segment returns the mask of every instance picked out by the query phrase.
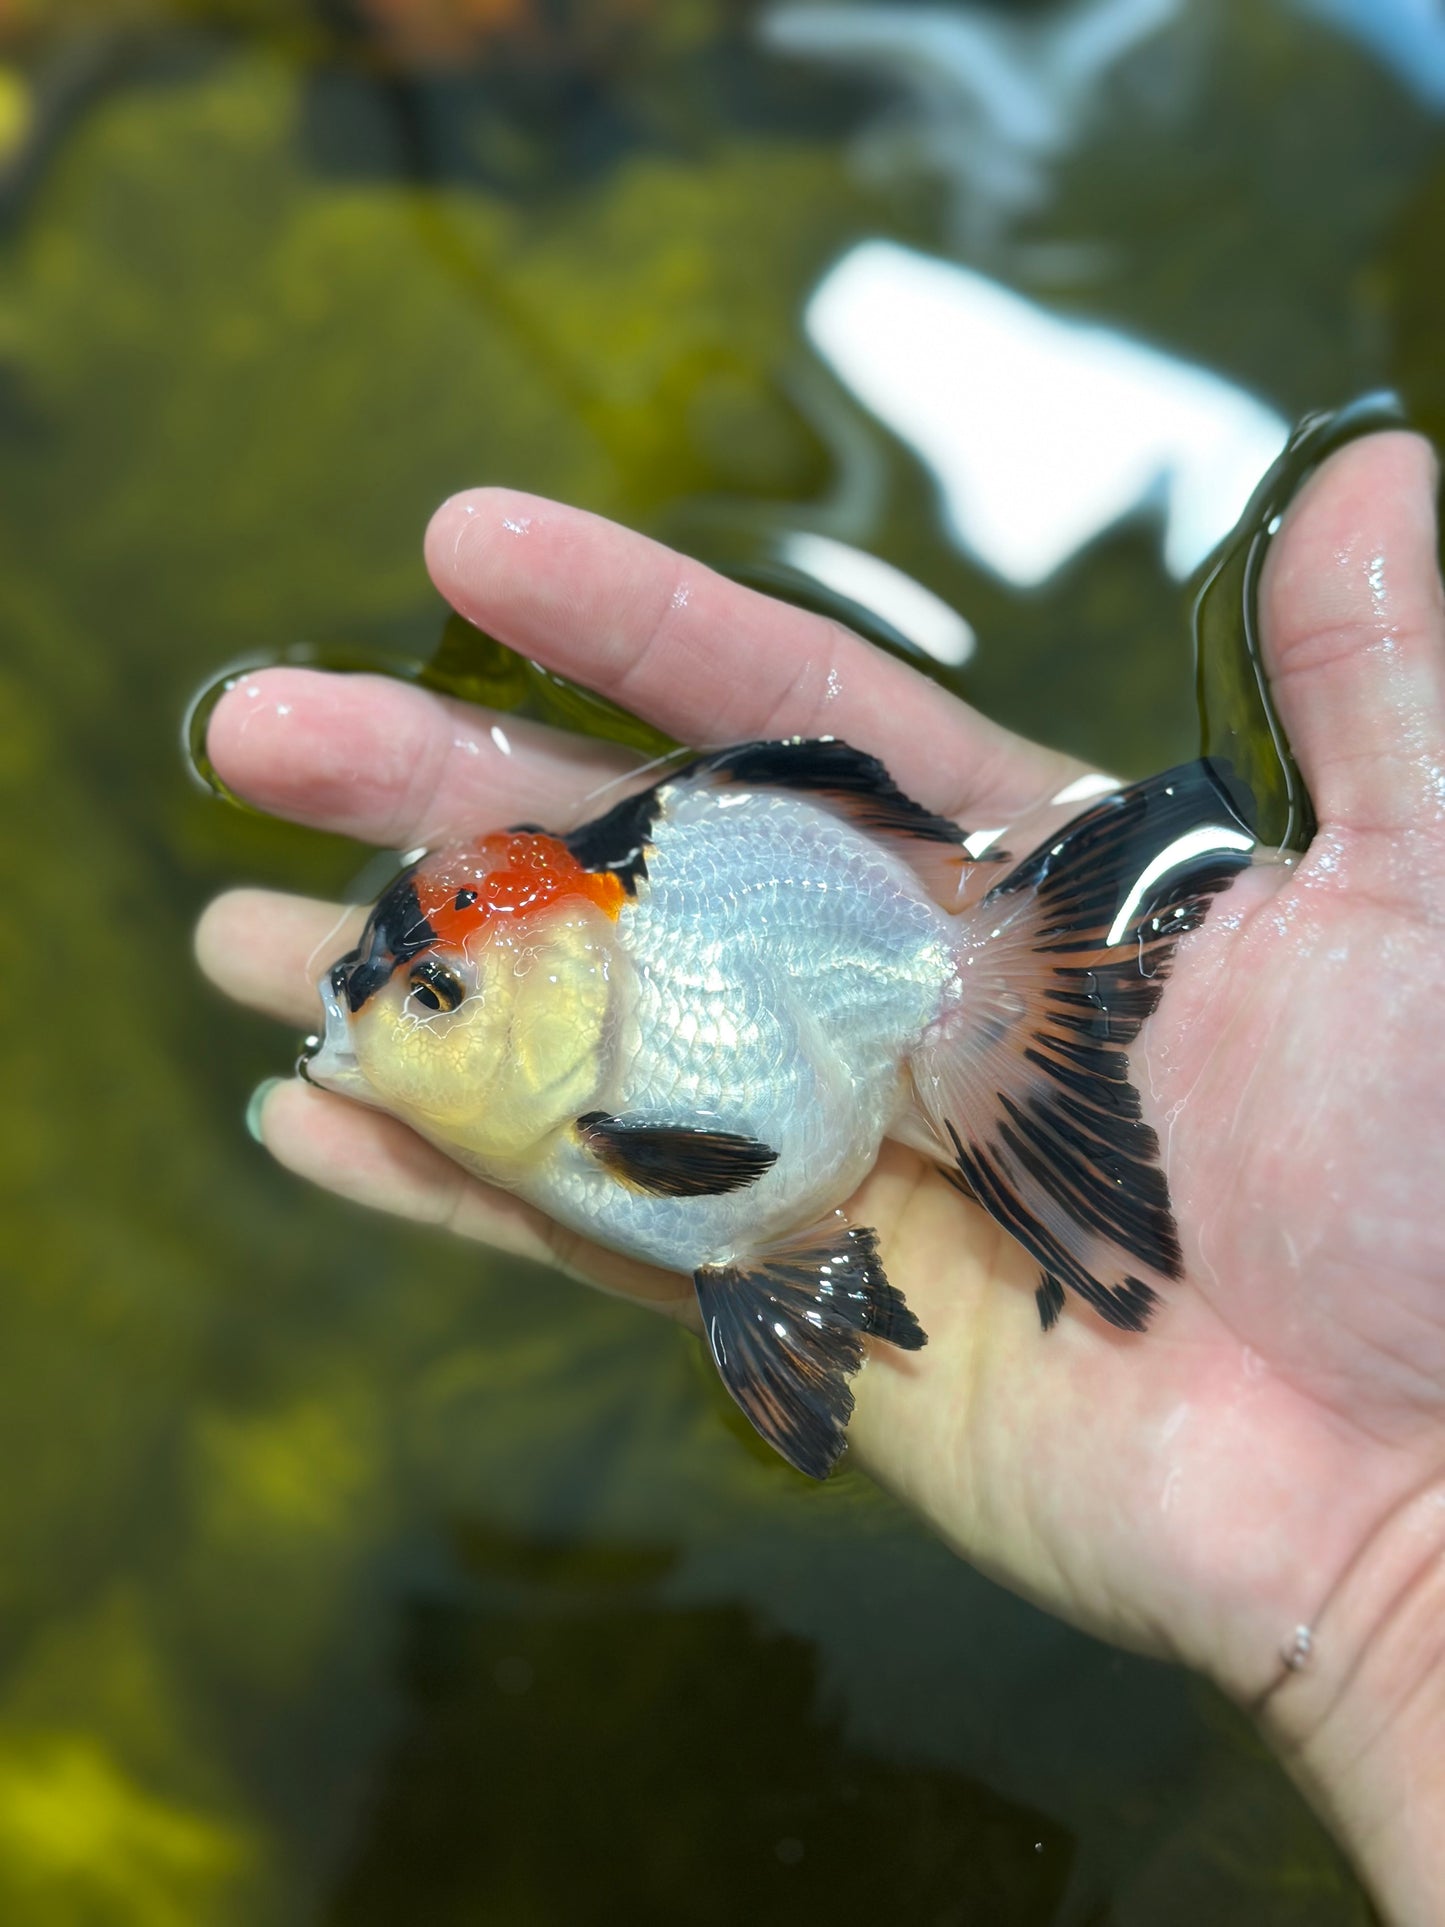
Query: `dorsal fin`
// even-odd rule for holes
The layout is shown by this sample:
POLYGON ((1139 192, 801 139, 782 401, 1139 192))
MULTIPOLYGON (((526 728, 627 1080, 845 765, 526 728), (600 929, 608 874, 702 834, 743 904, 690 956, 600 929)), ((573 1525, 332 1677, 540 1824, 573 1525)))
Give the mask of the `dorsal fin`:
MULTIPOLYGON (((833 737, 796 738, 740 744, 693 759, 562 839, 585 867, 614 872, 630 895, 647 875, 646 854, 651 829, 670 789, 697 782, 803 793, 893 847, 911 864, 933 896, 946 907, 956 907, 962 869, 973 860, 958 824, 925 809, 899 789, 880 760, 833 737)), ((990 851, 986 861, 1004 861, 1003 852, 990 851)))
POLYGON ((833 737, 806 739, 796 737, 773 741, 756 741, 715 752, 678 772, 675 781, 706 777, 747 787, 786 789, 813 794, 874 833, 903 835, 962 849, 965 833, 949 819, 928 811, 899 789, 880 760, 833 737))

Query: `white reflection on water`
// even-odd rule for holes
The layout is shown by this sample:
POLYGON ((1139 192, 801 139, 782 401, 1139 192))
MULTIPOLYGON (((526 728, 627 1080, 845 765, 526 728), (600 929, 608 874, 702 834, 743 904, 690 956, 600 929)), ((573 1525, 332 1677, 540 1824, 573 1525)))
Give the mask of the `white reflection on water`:
MULTIPOLYGON (((894 5, 778 1, 759 18, 762 43, 780 55, 832 63, 896 82, 900 99, 874 125, 855 151, 865 171, 884 178, 933 177, 946 189, 948 239, 972 253, 986 253, 1006 238, 1020 216, 1047 204, 1057 167, 1120 102, 1130 115, 1176 116, 1218 54, 1221 13, 1203 0, 1071 0, 1037 11, 968 4, 894 5)), ((1274 7, 1347 34, 1430 108, 1445 112, 1445 0, 1274 0, 1274 7)))
POLYGON ((1019 214, 1044 203, 1051 189, 1050 166, 1075 145, 1110 73, 1181 14, 1184 0, 1079 0, 1050 12, 1017 18, 972 6, 776 5, 764 14, 759 27, 764 44, 784 55, 823 60, 886 75, 902 84, 908 105, 874 131, 862 155, 880 173, 919 171, 939 176, 952 190, 957 238, 983 245, 1019 214))
POLYGON ((948 666, 960 666, 970 658, 975 646, 975 634, 966 620, 927 588, 888 562, 851 545, 822 534, 801 530, 785 533, 778 550, 782 561, 846 599, 871 610, 932 658, 948 666))
POLYGON ((806 306, 805 328, 815 347, 864 405, 917 453, 938 479, 950 532, 979 563, 1012 584, 1035 586, 1119 519, 1148 507, 1163 517, 1165 565, 1177 579, 1188 575, 1235 522, 1255 483, 1284 445, 1284 419, 1227 380, 1101 326, 1065 320, 972 270, 879 239, 857 245, 829 270, 806 306))

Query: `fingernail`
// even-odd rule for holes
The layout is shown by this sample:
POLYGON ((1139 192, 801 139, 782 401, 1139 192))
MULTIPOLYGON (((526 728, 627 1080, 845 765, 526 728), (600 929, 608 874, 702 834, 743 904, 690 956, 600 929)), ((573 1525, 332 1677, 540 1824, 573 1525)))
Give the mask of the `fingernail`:
POLYGON ((264 1110, 271 1093, 286 1080, 273 1076, 262 1081, 253 1092, 245 1110, 245 1126, 250 1136, 259 1144, 264 1144, 262 1121, 264 1110))

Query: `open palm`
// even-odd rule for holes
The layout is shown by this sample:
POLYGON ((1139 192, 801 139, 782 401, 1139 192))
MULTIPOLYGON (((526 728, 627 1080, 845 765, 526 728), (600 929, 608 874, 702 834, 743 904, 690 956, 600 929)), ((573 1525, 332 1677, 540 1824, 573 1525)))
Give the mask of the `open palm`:
MULTIPOLYGON (((891 1144, 848 1212, 878 1229, 887 1266, 931 1334, 924 1353, 878 1355, 859 1378, 854 1450, 968 1556, 1060 1613, 1117 1640, 1189 1660, 1249 1700, 1278 1682, 1295 1629, 1370 1617, 1369 1589, 1409 1586, 1445 1540, 1445 1239, 1441 1215, 1445 1110, 1445 606, 1436 569, 1430 456, 1413 437, 1387 434, 1337 454, 1306 488, 1276 542, 1265 584, 1266 647, 1278 704, 1312 788, 1322 829, 1297 867, 1263 866, 1240 878, 1190 938, 1139 1048, 1135 1073, 1164 1149, 1187 1267, 1143 1339, 1115 1333, 1074 1303, 1054 1333, 1039 1332, 1030 1259, 921 1160, 891 1144)), ((579 512, 493 489, 453 499, 432 522, 427 556, 442 591, 484 629, 700 748, 770 735, 832 733, 878 755, 918 801, 976 826, 1008 823, 1081 773, 1069 760, 1017 739, 834 625, 741 589, 653 543, 579 512)), ((240 680, 214 713, 209 752, 226 782, 264 809, 389 845, 414 845, 523 818, 564 826, 594 812, 587 795, 627 766, 611 750, 378 679, 278 669, 240 680)), ((281 1161, 332 1189, 478 1237, 690 1318, 692 1285, 594 1248, 471 1178, 391 1120, 299 1083, 269 1093, 261 1128, 281 1161)), ((301 1027, 316 1022, 315 974, 350 938, 334 907, 246 890, 212 905, 198 938, 204 966, 228 992, 301 1027)))

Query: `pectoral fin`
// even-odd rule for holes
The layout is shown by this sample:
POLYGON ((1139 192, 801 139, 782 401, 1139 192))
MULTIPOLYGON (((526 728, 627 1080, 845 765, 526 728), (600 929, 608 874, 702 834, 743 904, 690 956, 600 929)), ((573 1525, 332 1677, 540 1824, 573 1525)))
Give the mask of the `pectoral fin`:
POLYGON ((704 1127, 661 1123, 653 1119, 593 1112, 576 1119, 577 1134, 596 1160, 621 1182, 653 1195, 672 1197, 720 1195, 746 1187, 761 1178, 777 1160, 778 1152, 751 1137, 704 1127))
POLYGON ((872 1337, 909 1351, 923 1347, 927 1337, 902 1295, 889 1282, 878 1257, 876 1236, 871 1229, 851 1226, 838 1215, 747 1263, 699 1269, 693 1276, 709 1346, 727 1389, 759 1433, 796 1469, 817 1480, 827 1476, 843 1452, 854 1401, 848 1381, 864 1360, 865 1338, 872 1337))

